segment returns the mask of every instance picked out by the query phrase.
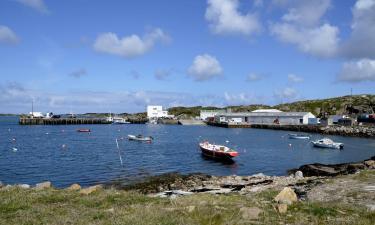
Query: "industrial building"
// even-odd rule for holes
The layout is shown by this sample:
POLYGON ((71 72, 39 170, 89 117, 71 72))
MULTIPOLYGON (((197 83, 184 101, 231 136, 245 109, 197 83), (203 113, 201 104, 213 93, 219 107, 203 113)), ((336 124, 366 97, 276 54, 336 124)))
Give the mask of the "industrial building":
POLYGON ((318 122, 317 118, 313 114, 309 112, 284 112, 277 110, 272 110, 269 109, 265 110, 256 110, 252 112, 236 113, 220 113, 216 115, 214 120, 216 123, 239 124, 270 124, 291 125, 300 125, 317 124, 318 122))
POLYGON ((162 106, 150 105, 151 106, 147 106, 147 116, 149 119, 152 118, 172 118, 175 116, 173 115, 169 115, 168 112, 169 111, 163 110, 162 106))

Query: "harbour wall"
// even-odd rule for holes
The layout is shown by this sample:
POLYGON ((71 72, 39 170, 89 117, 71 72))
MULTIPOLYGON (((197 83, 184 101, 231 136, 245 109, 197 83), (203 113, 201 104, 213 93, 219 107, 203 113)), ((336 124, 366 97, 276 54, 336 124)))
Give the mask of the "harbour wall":
POLYGON ((49 118, 51 119, 43 118, 30 118, 20 117, 19 122, 20 125, 68 125, 89 124, 110 124, 111 122, 106 120, 105 118, 49 118))

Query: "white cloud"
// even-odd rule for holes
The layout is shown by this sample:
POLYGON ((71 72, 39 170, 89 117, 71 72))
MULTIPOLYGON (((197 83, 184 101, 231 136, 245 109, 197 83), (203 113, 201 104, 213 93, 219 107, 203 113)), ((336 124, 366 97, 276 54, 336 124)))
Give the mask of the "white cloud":
POLYGON ((76 77, 74 78, 79 78, 85 75, 87 75, 87 71, 85 69, 81 68, 81 69, 76 70, 70 73, 69 76, 76 77))
POLYGON ((217 34, 239 34, 250 35, 257 32, 261 30, 261 26, 256 15, 251 13, 243 14, 238 10, 239 4, 239 0, 208 0, 207 3, 208 4, 205 15, 206 20, 207 20, 212 31, 217 34))
POLYGON ((298 82, 302 82, 303 80, 303 78, 298 76, 294 74, 288 74, 288 81, 298 83, 298 82))
POLYGON ((48 9, 45 4, 43 0, 15 0, 25 5, 26 6, 33 8, 33 9, 38 11, 42 13, 47 13, 49 12, 48 9))
POLYGON ((360 59, 362 60, 348 62, 344 63, 340 72, 338 75, 337 79, 338 81, 349 82, 358 82, 371 81, 375 81, 375 60, 367 59, 360 59))
POLYGON ((121 56, 127 58, 133 58, 144 54, 152 49, 157 42, 164 42, 169 40, 169 38, 159 27, 150 32, 145 35, 142 38, 135 34, 121 38, 120 38, 114 33, 104 33, 99 35, 95 41, 94 46, 93 46, 96 51, 116 55, 121 56))
POLYGON ((297 99, 298 95, 298 93, 295 89, 288 87, 285 88, 281 90, 277 90, 274 92, 274 96, 282 101, 287 100, 285 101, 289 101, 297 99))
POLYGON ((375 0, 358 0, 354 6, 352 10, 353 15, 353 19, 351 27, 352 28, 352 32, 348 40, 343 44, 342 51, 342 55, 349 58, 354 58, 358 59, 365 58, 375 58, 375 27, 374 23, 375 19, 375 0))
POLYGON ((313 26, 318 24, 324 15, 331 5, 331 0, 290 0, 286 3, 289 4, 288 13, 284 14, 282 18, 285 22, 291 22, 305 26, 313 26))
POLYGON ((154 76, 157 80, 167 80, 170 76, 172 74, 172 70, 163 69, 159 69, 155 71, 154 76))
POLYGON ((262 103, 260 102, 264 100, 264 97, 260 96, 255 96, 257 95, 242 92, 240 93, 234 93, 224 92, 224 97, 225 103, 223 104, 227 106, 230 105, 242 105, 257 104, 262 103))
POLYGON ((316 56, 323 57, 330 57, 335 55, 337 51, 339 39, 338 36, 339 31, 338 28, 329 24, 324 24, 318 27, 310 28, 306 28, 300 27, 287 23, 279 23, 273 24, 270 28, 272 34, 277 35, 278 39, 284 42, 297 45, 298 49, 303 52, 316 56))
POLYGON ((271 34, 275 35, 280 41, 287 43, 296 45, 299 50, 308 54, 320 57, 331 57, 337 55, 338 45, 340 41, 338 35, 340 30, 335 26, 333 26, 328 23, 321 23, 322 18, 331 5, 330 0, 319 0, 315 1, 305 0, 287 0, 280 3, 284 6, 287 6, 288 12, 282 16, 282 21, 277 23, 271 23, 270 28, 271 34))
POLYGON ((202 81, 211 79, 220 75, 221 75, 223 70, 219 62, 216 58, 212 56, 207 54, 202 54, 204 55, 199 55, 194 58, 193 64, 189 67, 188 72, 190 76, 194 78, 194 80, 198 81, 202 81))
POLYGON ((6 26, 0 25, 0 43, 13 44, 15 44, 19 42, 19 38, 17 36, 10 28, 6 26))
POLYGON ((246 81, 251 82, 253 82, 261 80, 264 78, 263 76, 258 74, 252 73, 251 73, 247 75, 246 80, 246 81))

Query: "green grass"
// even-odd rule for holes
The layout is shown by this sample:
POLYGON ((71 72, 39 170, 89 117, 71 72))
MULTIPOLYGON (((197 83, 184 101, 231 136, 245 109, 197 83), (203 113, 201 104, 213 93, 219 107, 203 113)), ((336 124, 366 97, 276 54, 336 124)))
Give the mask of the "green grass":
POLYGON ((333 203, 307 202, 299 202, 289 207, 287 214, 279 214, 276 210, 276 204, 272 200, 278 192, 272 190, 246 196, 236 194, 222 195, 199 194, 173 199, 149 197, 140 193, 110 189, 101 190, 89 195, 82 195, 77 192, 72 191, 48 189, 40 191, 12 188, 8 190, 0 189, 0 224, 14 225, 39 224, 109 224, 201 224, 205 225, 218 224, 348 224, 373 224, 375 213, 368 212, 364 209, 355 205, 344 205, 339 202, 333 203), (262 210, 258 219, 252 220, 244 219, 240 210, 243 207, 257 207, 262 210))

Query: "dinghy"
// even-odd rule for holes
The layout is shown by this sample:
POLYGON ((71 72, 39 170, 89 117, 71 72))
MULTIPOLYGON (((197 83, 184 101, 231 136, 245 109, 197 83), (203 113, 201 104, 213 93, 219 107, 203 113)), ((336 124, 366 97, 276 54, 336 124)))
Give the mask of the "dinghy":
POLYGON ((288 134, 290 140, 291 139, 310 139, 310 137, 306 135, 298 134, 288 134))
POLYGON ((77 132, 91 132, 91 130, 89 129, 78 129, 77 132))
POLYGON ((210 157, 219 159, 228 160, 232 159, 234 157, 238 156, 238 152, 225 146, 221 145, 212 144, 207 141, 205 141, 200 143, 199 144, 200 148, 203 155, 210 157))
POLYGON ((153 139, 154 138, 150 136, 136 135, 128 135, 128 139, 130 140, 139 141, 146 141, 151 142, 153 139))

